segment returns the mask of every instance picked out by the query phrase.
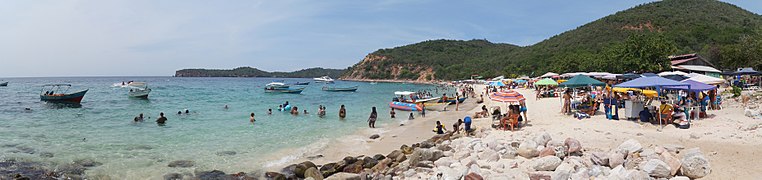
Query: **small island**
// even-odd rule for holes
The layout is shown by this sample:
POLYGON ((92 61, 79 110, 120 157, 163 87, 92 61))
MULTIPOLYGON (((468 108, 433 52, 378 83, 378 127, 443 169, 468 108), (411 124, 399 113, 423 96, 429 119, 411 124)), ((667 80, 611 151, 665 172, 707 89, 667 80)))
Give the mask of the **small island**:
POLYGON ((315 68, 304 69, 292 72, 269 72, 251 67, 239 67, 232 69, 184 69, 176 71, 174 77, 270 77, 293 78, 307 78, 324 76, 335 77, 341 76, 347 69, 337 69, 315 68))

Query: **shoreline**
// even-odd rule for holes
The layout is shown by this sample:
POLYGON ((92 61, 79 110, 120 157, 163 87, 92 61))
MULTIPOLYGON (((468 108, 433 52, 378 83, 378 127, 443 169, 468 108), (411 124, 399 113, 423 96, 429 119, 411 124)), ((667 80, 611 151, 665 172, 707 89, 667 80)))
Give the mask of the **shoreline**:
POLYGON ((339 80, 345 81, 364 82, 372 82, 391 83, 404 83, 417 84, 432 85, 436 85, 440 83, 446 81, 422 81, 408 80, 404 80, 384 79, 363 79, 343 78, 339 78, 339 80))

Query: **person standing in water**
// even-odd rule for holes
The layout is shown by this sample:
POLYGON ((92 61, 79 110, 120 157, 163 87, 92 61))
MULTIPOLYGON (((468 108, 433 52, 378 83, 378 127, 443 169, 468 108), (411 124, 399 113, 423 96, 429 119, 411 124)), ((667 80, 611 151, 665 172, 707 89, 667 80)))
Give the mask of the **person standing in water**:
POLYGON ((250 122, 252 123, 256 121, 255 118, 255 113, 252 112, 250 115, 250 122))
POLYGON ((372 111, 368 120, 368 126, 371 128, 375 128, 375 122, 377 119, 377 114, 376 107, 372 107, 372 111))
POLYGON ((346 110, 344 105, 342 104, 340 107, 339 113, 339 117, 342 119, 346 117, 346 110))
POLYGON ((272 109, 268 109, 267 115, 272 115, 272 109))
POLYGON ((144 118, 142 113, 140 113, 139 116, 138 116, 134 118, 134 122, 140 122, 144 121, 144 118))
POLYGON ((158 125, 164 125, 168 119, 165 117, 163 112, 160 112, 160 116, 156 121, 158 125))
POLYGON ((390 114, 391 118, 395 118, 396 113, 394 109, 392 108, 390 112, 390 114))

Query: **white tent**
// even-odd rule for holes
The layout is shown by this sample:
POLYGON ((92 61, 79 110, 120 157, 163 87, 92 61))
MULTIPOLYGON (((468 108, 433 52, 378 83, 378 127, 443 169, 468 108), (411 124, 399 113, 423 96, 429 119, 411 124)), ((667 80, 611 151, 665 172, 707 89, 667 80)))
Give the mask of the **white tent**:
POLYGON ((679 75, 686 76, 689 74, 684 72, 678 71, 666 71, 664 72, 658 73, 659 76, 664 76, 675 75, 679 75))
POLYGON ((685 76, 687 76, 689 80, 693 80, 699 82, 712 85, 722 84, 726 82, 724 79, 713 77, 701 74, 695 73, 691 73, 687 75, 685 76))
POLYGON ((547 72, 549 73, 546 73, 540 76, 542 78, 546 78, 556 76, 560 75, 559 74, 551 72, 547 72))

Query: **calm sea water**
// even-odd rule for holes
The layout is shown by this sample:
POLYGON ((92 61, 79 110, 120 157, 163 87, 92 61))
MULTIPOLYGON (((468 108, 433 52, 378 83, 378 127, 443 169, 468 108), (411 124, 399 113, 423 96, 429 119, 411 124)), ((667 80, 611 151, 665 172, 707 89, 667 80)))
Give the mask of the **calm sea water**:
POLYGON ((88 175, 105 174, 119 178, 154 178, 172 172, 219 169, 227 172, 250 171, 261 167, 267 163, 263 159, 282 149, 299 147, 323 140, 353 133, 360 128, 367 128, 366 120, 372 106, 377 106, 380 116, 380 123, 388 123, 388 103, 396 90, 434 90, 434 86, 392 83, 337 82, 334 86, 359 86, 358 92, 327 92, 319 90, 324 84, 311 83, 302 94, 280 94, 264 93, 263 86, 274 80, 284 80, 288 82, 305 82, 311 79, 233 78, 122 77, 80 77, 74 78, 9 78, 9 87, 0 87, 0 142, 0 159, 14 158, 58 164, 69 163, 76 159, 91 159, 104 164, 88 170, 88 175), (49 83, 73 83, 72 90, 90 89, 79 107, 68 107, 39 101, 40 86, 49 83), (132 99, 127 97, 128 89, 112 86, 116 83, 129 80, 146 82, 153 90, 148 100, 132 99), (307 109, 311 114, 294 116, 277 111, 277 105, 287 101, 300 109, 307 109), (195 168, 168 168, 167 163, 175 160, 192 160, 196 162, 195 168), (160 112, 164 112, 169 119, 167 125, 160 127, 154 121, 160 112), (337 114, 340 104, 345 104, 349 115, 345 120, 339 120, 337 114), (317 107, 322 104, 327 106, 327 116, 323 118, 316 117, 317 107), (146 122, 133 124, 132 119, 140 113, 145 113, 146 122), (252 125, 248 117, 251 112, 255 112, 257 121, 252 125), (177 115, 177 111, 188 109, 192 112, 187 115, 177 115), (236 155, 219 155, 224 151, 233 151, 236 155), (273 115, 265 115, 268 108, 275 109, 273 115), (52 153, 54 157, 42 157, 48 153, 52 153), (229 109, 222 108, 227 104, 229 109))

